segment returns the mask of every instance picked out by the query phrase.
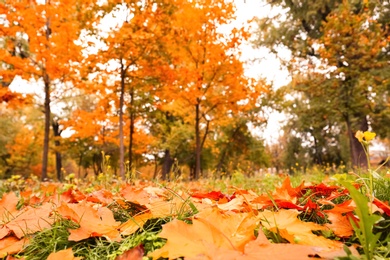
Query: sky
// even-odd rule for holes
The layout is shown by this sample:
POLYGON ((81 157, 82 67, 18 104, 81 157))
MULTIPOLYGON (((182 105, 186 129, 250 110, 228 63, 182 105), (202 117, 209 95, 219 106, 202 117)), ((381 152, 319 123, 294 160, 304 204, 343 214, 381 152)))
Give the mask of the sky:
MULTIPOLYGON (((271 82, 275 89, 285 85, 289 83, 290 79, 289 72, 285 69, 281 69, 281 65, 278 58, 274 55, 270 54, 268 50, 264 48, 258 49, 249 44, 242 46, 242 60, 246 62, 245 70, 246 76, 256 78, 262 77, 267 79, 270 84, 271 82), (252 59, 256 59, 256 61, 251 62, 252 59)), ((264 0, 234 0, 237 10, 236 12, 237 18, 235 22, 238 26, 245 23, 254 17, 266 17, 276 11, 271 9, 270 6, 266 4, 264 0)), ((283 123, 285 117, 279 113, 273 112, 269 114, 268 123, 266 128, 257 130, 257 134, 265 139, 266 143, 273 143, 277 142, 280 134, 280 128, 283 123)), ((280 50, 279 54, 284 58, 289 57, 288 51, 280 50)), ((254 23, 254 30, 256 27, 254 23)))

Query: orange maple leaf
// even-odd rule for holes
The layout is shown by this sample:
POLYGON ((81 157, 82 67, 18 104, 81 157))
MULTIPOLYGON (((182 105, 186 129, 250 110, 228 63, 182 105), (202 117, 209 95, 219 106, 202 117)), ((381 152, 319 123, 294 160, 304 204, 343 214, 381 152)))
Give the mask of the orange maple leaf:
POLYGON ((326 226, 331 229, 334 233, 336 235, 339 237, 349 237, 353 235, 353 228, 350 222, 350 217, 347 215, 342 215, 341 213, 335 212, 327 212, 328 218, 329 221, 330 219, 331 223, 332 224, 327 223, 326 226))
POLYGON ((120 230, 122 235, 128 235, 132 234, 140 228, 142 228, 146 221, 156 217, 151 213, 147 212, 139 215, 137 215, 131 218, 120 226, 120 230))
POLYGON ((8 229, 14 233, 16 237, 21 238, 28 234, 33 234, 46 228, 50 228, 52 224, 53 224, 55 220, 52 216, 52 203, 44 203, 42 206, 35 208, 29 206, 20 211, 19 214, 5 225, 8 229))
POLYGON ((165 191, 163 189, 151 187, 141 188, 136 188, 133 186, 128 185, 121 189, 121 190, 120 194, 128 201, 142 205, 146 205, 153 202, 158 201, 163 201, 167 199, 164 195, 165 191))
MULTIPOLYGON (((347 256, 342 247, 338 248, 331 249, 324 247, 304 245, 294 244, 274 244, 270 243, 263 233, 259 232, 258 238, 254 241, 251 241, 246 245, 244 255, 243 255, 234 259, 241 260, 246 260, 269 259, 285 260, 298 259, 311 259, 315 258, 332 259, 336 257, 343 256, 347 256)), ((357 251, 352 248, 351 249, 354 255, 358 255, 357 251)))
POLYGON ((105 206, 113 202, 113 196, 112 192, 104 189, 100 189, 89 194, 88 195, 86 199, 88 201, 99 203, 105 206))
POLYGON ((10 254, 14 254, 19 252, 25 247, 28 242, 28 240, 27 239, 23 239, 21 240, 15 237, 11 236, 10 236, 0 240, 0 258, 4 258, 6 256, 10 254))
POLYGON ((324 237, 313 234, 312 231, 319 230, 325 230, 328 228, 312 222, 304 222, 298 219, 297 217, 299 213, 297 210, 283 210, 283 209, 276 212, 266 211, 259 213, 261 220, 262 225, 269 230, 273 232, 278 233, 284 238, 288 240, 290 243, 297 244, 317 246, 327 248, 342 248, 342 243, 337 241, 327 239, 324 237))
POLYGON ((4 193, 0 201, 0 213, 1 223, 5 223, 10 221, 10 220, 14 218, 19 211, 17 208, 17 206, 19 199, 14 192, 9 192, 11 193, 4 193))
POLYGON ((161 257, 166 257, 173 259, 180 257, 194 257, 198 255, 206 255, 212 257, 209 253, 211 245, 221 248, 238 251, 243 250, 246 243, 255 239, 254 232, 255 227, 258 225, 258 221, 253 214, 245 213, 221 212, 218 208, 214 207, 205 210, 195 216, 192 221, 192 224, 188 224, 182 221, 176 219, 164 225, 162 231, 159 236, 167 239, 167 243, 162 248, 155 251, 150 254, 155 260, 161 257))
POLYGON ((66 260, 80 260, 83 258, 81 257, 75 257, 71 248, 67 248, 69 249, 66 249, 51 253, 48 257, 47 260, 59 260, 57 259, 66 260))
POLYGON ((78 241, 92 237, 97 237, 101 236, 105 237, 110 240, 119 241, 120 239, 119 228, 120 222, 115 221, 112 211, 105 207, 100 207, 97 209, 93 208, 91 204, 85 201, 81 201, 83 202, 76 204, 72 204, 62 203, 60 207, 57 208, 57 212, 63 217, 74 221, 80 225, 80 228, 76 229, 70 229, 69 231, 70 233, 69 240, 74 241, 78 241))

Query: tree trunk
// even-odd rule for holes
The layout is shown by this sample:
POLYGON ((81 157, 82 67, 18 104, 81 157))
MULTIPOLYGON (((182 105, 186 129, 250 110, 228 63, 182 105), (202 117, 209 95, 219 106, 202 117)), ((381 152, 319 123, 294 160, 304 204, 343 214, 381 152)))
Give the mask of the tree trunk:
POLYGON ((55 147, 56 166, 56 171, 57 179, 58 181, 62 181, 63 178, 62 173, 62 155, 60 151, 60 142, 59 137, 60 139, 62 130, 59 129, 59 123, 53 119, 52 122, 52 126, 55 139, 54 141, 55 147))
POLYGON ((162 171, 162 179, 165 180, 170 180, 170 173, 172 169, 172 164, 173 166, 174 161, 171 156, 170 154, 170 150, 168 149, 165 150, 164 161, 162 171))
POLYGON ((119 139, 120 143, 119 148, 119 163, 120 175, 123 181, 124 180, 125 180, 124 157, 124 144, 123 123, 123 112, 124 100, 125 80, 125 71, 123 63, 121 63, 121 73, 120 92, 120 96, 118 112, 119 114, 119 139))
POLYGON ((368 163, 366 155, 361 143, 358 140, 355 136, 355 132, 358 130, 365 131, 369 130, 368 129, 368 124, 367 119, 365 116, 361 118, 361 120, 357 130, 355 131, 352 128, 352 124, 349 118, 350 117, 346 117, 347 130, 349 139, 351 154, 351 162, 353 167, 364 168, 366 169, 368 167, 368 163))
POLYGON ((81 169, 82 165, 81 167, 83 158, 83 153, 80 153, 79 160, 78 174, 78 178, 81 178, 81 169))
POLYGON ((193 177, 196 181, 199 178, 201 169, 201 149, 200 130, 200 103, 197 103, 195 106, 196 110, 195 117, 195 140, 196 144, 195 155, 195 167, 193 177))
POLYGON ((158 155, 156 154, 154 154, 154 169, 153 180, 156 180, 158 171, 158 155))
POLYGON ((131 87, 130 96, 130 124, 129 143, 129 155, 128 153, 129 165, 130 169, 134 168, 133 167, 133 146, 134 128, 135 120, 134 101, 134 89, 135 88, 131 87))
MULTIPOLYGON (((43 68, 44 94, 45 98, 44 103, 44 112, 45 116, 44 129, 44 141, 43 148, 42 165, 41 180, 43 181, 47 179, 48 175, 47 176, 48 160, 49 149, 50 121, 51 116, 50 101, 50 80, 49 76, 46 71, 43 68)), ((51 33, 50 17, 48 17, 46 21, 46 40, 49 41, 51 33)), ((46 0, 44 5, 51 4, 46 0)), ((49 45, 46 45, 46 48, 49 49, 49 45)))
POLYGON ((42 165, 41 180, 44 181, 48 178, 47 172, 48 162, 49 145, 50 123, 51 114, 50 103, 50 81, 49 77, 45 72, 44 77, 44 93, 45 97, 44 106, 44 113, 45 117, 44 128, 44 141, 43 148, 42 165))

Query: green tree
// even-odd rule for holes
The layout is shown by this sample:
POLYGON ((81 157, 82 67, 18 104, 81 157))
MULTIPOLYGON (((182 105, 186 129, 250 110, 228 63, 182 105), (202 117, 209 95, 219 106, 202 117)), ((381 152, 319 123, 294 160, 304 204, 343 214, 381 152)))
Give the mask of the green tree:
POLYGON ((388 59, 389 44, 387 38, 389 34, 387 25, 389 21, 387 15, 389 11, 388 3, 371 1, 367 2, 359 1, 322 1, 318 2, 306 1, 272 1, 273 5, 288 8, 285 21, 279 21, 278 28, 271 25, 268 29, 264 25, 270 25, 271 19, 266 18, 260 21, 260 27, 265 31, 259 31, 260 39, 258 43, 269 46, 275 50, 281 45, 286 47, 291 51, 292 59, 288 66, 293 77, 291 86, 296 93, 301 93, 302 102, 308 102, 305 109, 295 110, 298 116, 303 118, 298 121, 305 123, 300 130, 304 131, 311 130, 311 137, 318 141, 318 137, 324 139, 319 143, 324 145, 327 140, 320 136, 321 131, 328 129, 337 124, 340 132, 345 132, 349 140, 352 166, 367 166, 363 149, 354 136, 354 132, 358 130, 367 130, 370 122, 383 106, 383 98, 388 94, 385 90, 389 83, 385 80, 388 73, 385 64, 388 59), (320 119, 303 122, 305 117, 309 119, 316 110, 320 119), (321 120, 325 116, 333 121, 326 125, 321 120), (374 97, 380 96, 382 100, 374 97))

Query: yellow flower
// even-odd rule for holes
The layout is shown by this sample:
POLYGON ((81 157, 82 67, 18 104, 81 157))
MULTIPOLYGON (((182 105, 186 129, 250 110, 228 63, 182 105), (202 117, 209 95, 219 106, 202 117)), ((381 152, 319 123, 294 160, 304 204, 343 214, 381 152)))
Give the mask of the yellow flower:
POLYGON ((376 134, 372 132, 366 131, 364 133, 360 130, 356 132, 355 136, 359 141, 359 142, 363 143, 361 142, 368 142, 374 139, 376 135, 376 134))
POLYGON ((364 133, 364 139, 368 142, 374 139, 376 135, 377 134, 372 132, 366 131, 364 133))

